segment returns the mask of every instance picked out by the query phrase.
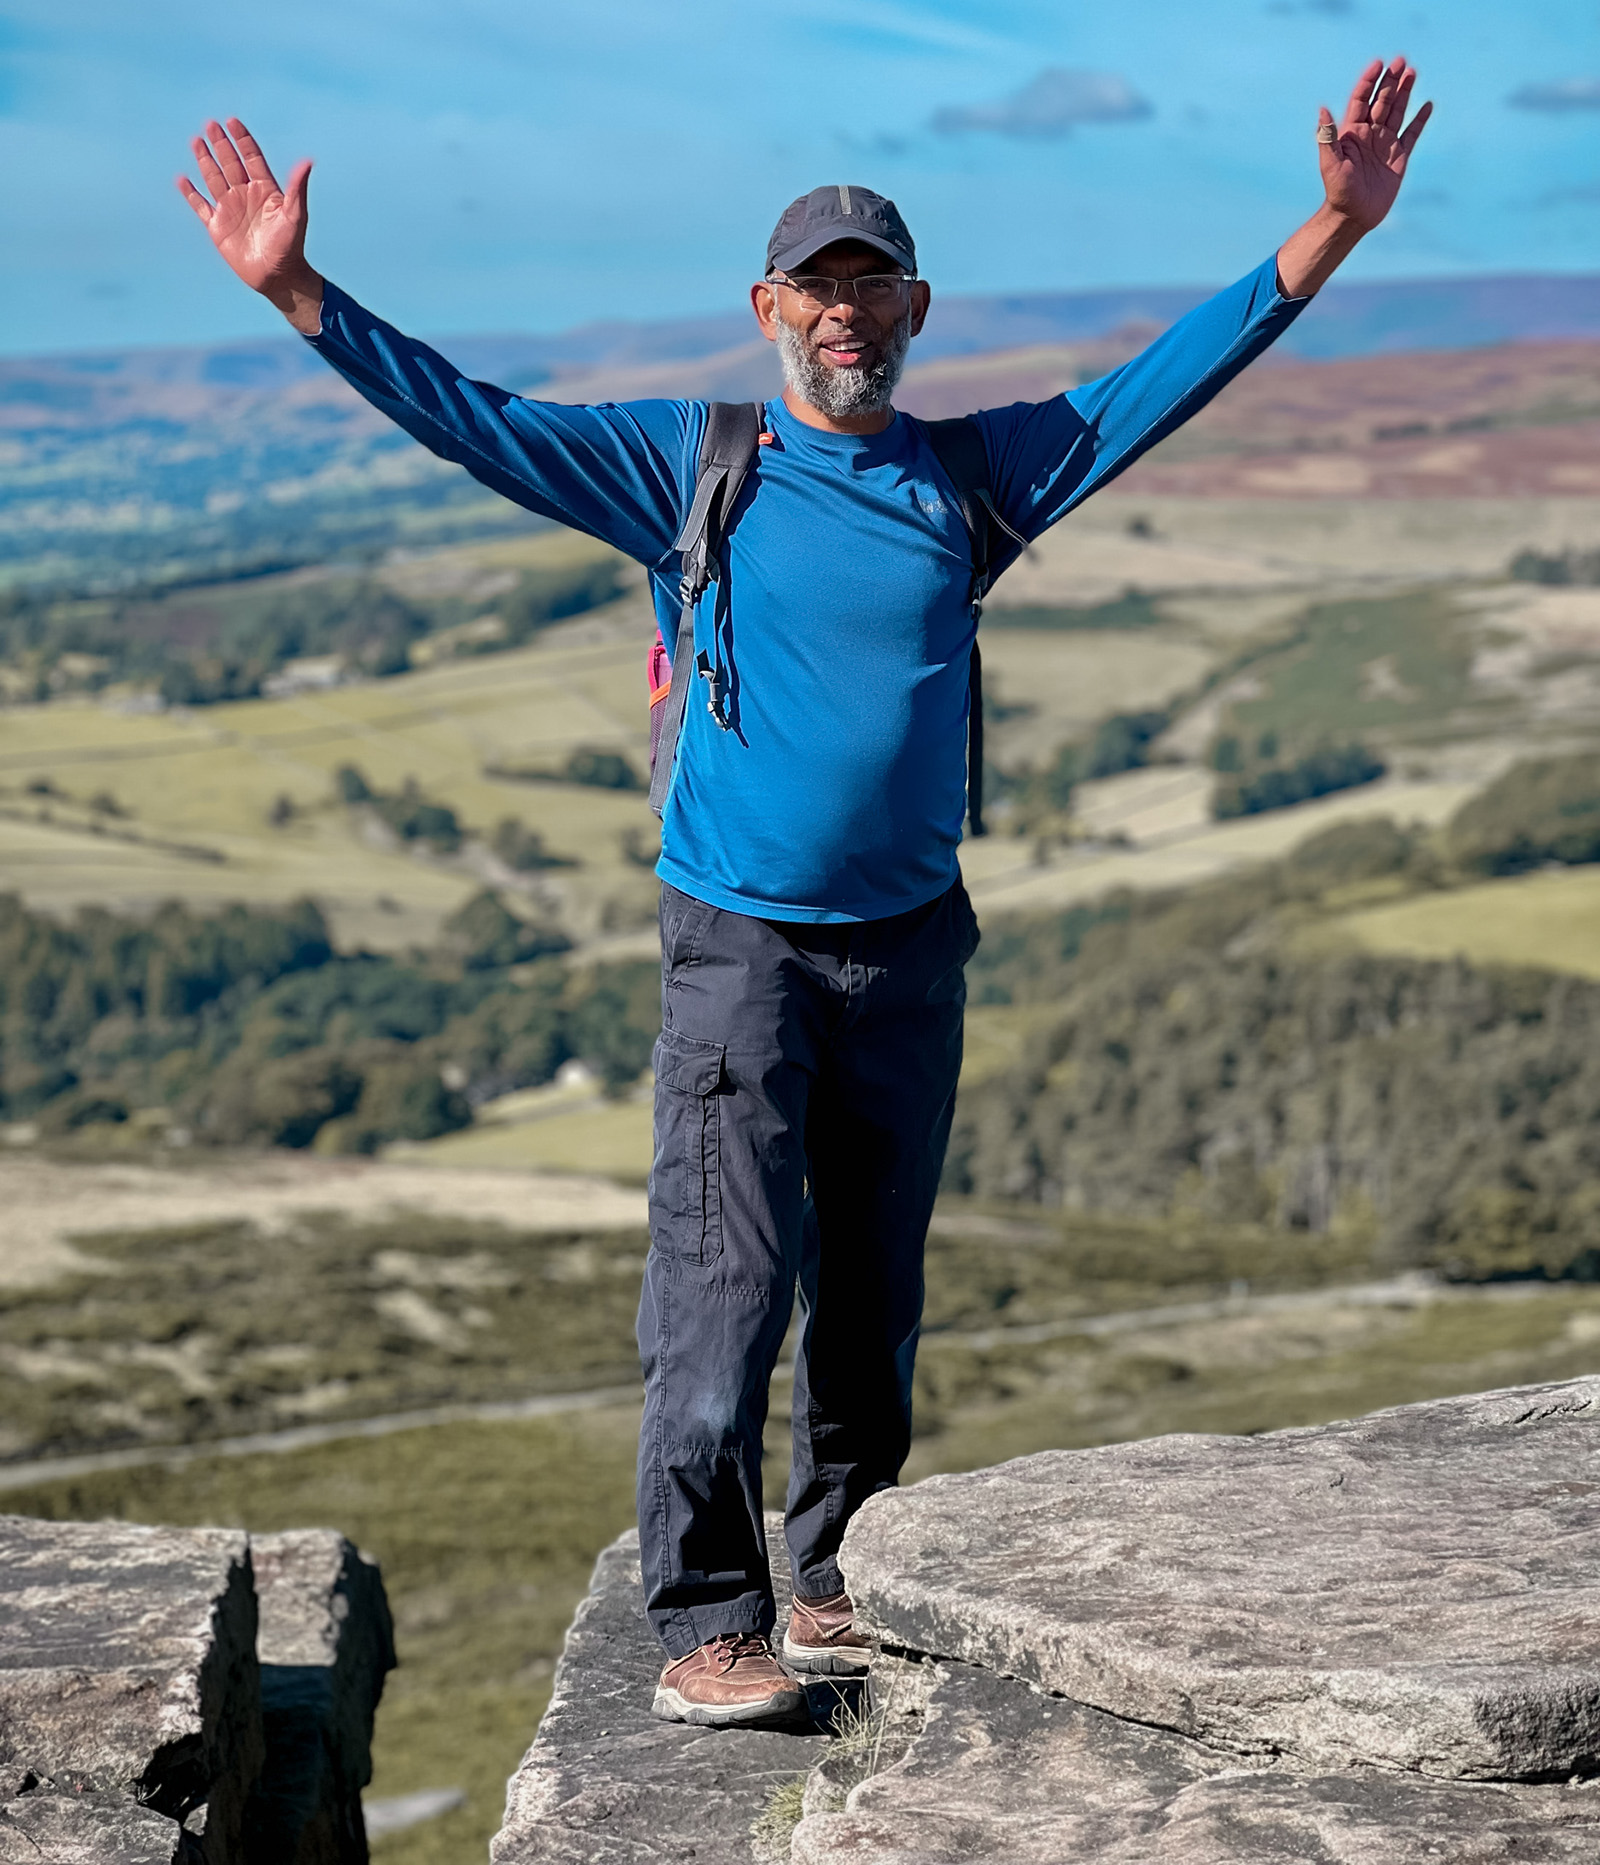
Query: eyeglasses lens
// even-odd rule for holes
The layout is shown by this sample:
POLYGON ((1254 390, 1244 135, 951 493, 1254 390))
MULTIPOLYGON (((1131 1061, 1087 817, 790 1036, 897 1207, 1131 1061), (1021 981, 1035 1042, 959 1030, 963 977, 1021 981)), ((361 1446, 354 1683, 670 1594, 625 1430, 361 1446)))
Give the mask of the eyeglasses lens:
POLYGON ((796 291, 808 309, 828 309, 843 296, 852 296, 857 304, 869 308, 888 305, 903 295, 908 281, 899 274, 875 274, 848 280, 837 280, 820 276, 799 277, 783 281, 796 291))

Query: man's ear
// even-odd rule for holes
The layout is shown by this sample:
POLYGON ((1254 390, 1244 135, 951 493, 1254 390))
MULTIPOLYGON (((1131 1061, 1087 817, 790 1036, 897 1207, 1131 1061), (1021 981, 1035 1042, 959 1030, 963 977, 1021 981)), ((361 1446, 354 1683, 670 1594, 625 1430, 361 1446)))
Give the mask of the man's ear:
POLYGON ((768 341, 776 342, 778 329, 775 291, 769 282, 761 281, 751 286, 750 297, 755 316, 763 334, 768 341))
POLYGON ((923 327, 931 299, 931 289, 926 281, 920 279, 913 281, 911 288, 911 336, 918 335, 923 327))

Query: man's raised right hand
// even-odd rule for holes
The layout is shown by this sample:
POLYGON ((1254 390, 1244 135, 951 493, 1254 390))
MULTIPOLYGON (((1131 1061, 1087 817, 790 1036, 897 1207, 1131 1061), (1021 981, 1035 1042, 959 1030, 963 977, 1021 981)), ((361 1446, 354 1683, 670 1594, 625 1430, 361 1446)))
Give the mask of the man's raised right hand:
POLYGON ((202 180, 213 198, 210 202, 187 177, 179 177, 177 187, 208 231, 220 255, 246 284, 269 299, 303 335, 318 334, 324 281, 305 261, 304 244, 308 217, 307 190, 312 163, 303 159, 290 172, 287 188, 280 188, 257 143, 240 120, 230 117, 226 129, 215 120, 207 124, 205 138, 195 138, 192 145, 202 180))

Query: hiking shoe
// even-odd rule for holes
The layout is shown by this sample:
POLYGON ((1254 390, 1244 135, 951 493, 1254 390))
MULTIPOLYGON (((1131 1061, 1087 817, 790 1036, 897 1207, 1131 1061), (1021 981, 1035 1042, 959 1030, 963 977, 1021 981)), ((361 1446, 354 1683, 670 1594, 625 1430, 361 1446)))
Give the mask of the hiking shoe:
POLYGON ((861 1676, 868 1671, 873 1642, 854 1628, 853 1605, 846 1591, 818 1600, 794 1595, 792 1615, 783 1640, 782 1651, 785 1662, 795 1671, 836 1676, 861 1676))
POLYGON ((792 1723, 806 1719, 808 1712, 803 1688, 779 1666, 765 1637, 749 1634, 718 1636, 685 1657, 669 1663, 661 1674, 653 1704, 654 1714, 665 1719, 712 1727, 766 1723, 792 1723))

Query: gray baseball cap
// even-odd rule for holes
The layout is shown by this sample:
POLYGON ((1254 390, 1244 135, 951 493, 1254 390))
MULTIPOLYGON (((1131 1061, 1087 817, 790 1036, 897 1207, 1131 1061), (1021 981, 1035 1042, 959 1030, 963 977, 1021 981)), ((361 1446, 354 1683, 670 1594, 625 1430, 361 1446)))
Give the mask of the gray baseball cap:
POLYGON ((792 270, 832 243, 850 239, 879 251, 907 273, 916 273, 915 244, 895 204, 871 190, 843 185, 819 187, 790 204, 774 229, 767 248, 767 272, 792 270))

